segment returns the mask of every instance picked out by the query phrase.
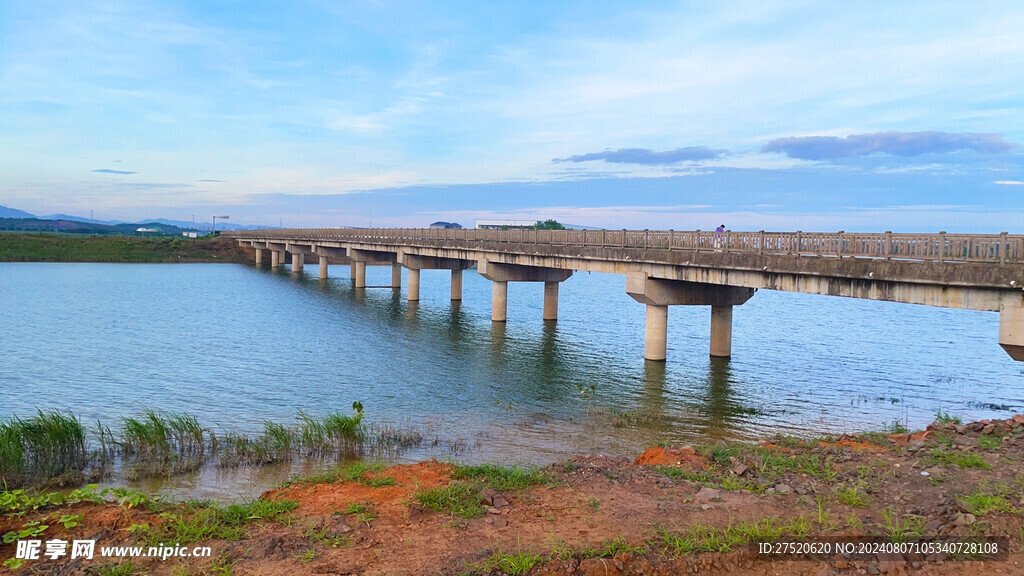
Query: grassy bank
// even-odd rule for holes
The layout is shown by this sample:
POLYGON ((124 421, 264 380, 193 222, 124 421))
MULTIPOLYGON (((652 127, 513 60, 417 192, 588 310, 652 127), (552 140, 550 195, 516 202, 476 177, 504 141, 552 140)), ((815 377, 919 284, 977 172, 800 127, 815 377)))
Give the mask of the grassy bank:
POLYGON ((0 233, 0 262, 114 262, 137 263, 202 262, 249 262, 249 258, 234 240, 222 237, 193 239, 164 237, 154 238, 123 236, 78 236, 50 234, 0 233))
MULTIPOLYGON (((84 569, 87 574, 289 574, 297 576, 331 573, 554 576, 672 574, 804 576, 808 574, 923 574, 949 576, 970 573, 1017 576, 1024 561, 1024 416, 965 424, 943 413, 925 432, 903 433, 873 432, 815 439, 775 437, 759 442, 651 448, 635 459, 588 454, 542 468, 427 462, 392 466, 356 461, 320 475, 292 480, 252 501, 228 505, 205 502, 170 503, 128 490, 99 490, 93 485, 63 495, 0 489, 0 563, 18 574, 61 573, 84 569), (170 543, 211 546, 211 554, 201 557, 144 558, 108 557, 85 563, 15 559, 15 540, 93 538, 98 533, 99 545, 161 546, 170 543), (757 543, 851 543, 844 550, 815 546, 815 552, 762 553, 757 543), (984 544, 986 552, 966 552, 970 544, 984 544)), ((137 443, 176 453, 193 443, 165 439, 190 436, 192 421, 147 414, 125 428, 123 443, 140 436, 157 439, 137 443), (146 435, 128 431, 148 427, 146 435)), ((314 421, 299 416, 288 440, 316 444, 318 428, 351 437, 359 422, 329 418, 314 421)), ((68 428, 64 419, 49 418, 54 428, 68 428)), ((274 444, 279 433, 268 430, 265 441, 274 444)))

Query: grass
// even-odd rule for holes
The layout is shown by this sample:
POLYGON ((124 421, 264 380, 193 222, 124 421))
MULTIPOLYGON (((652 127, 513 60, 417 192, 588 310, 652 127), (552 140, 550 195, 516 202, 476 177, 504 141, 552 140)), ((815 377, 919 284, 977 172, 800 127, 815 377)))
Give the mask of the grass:
POLYGON ((579 556, 586 558, 611 558, 627 552, 637 554, 646 554, 649 548, 646 544, 629 545, 624 536, 620 536, 616 538, 608 541, 595 548, 582 551, 579 556))
POLYGON ((942 424, 949 423, 960 425, 962 425, 962 421, 960 417, 951 415, 941 409, 936 412, 935 418, 935 422, 942 424))
POLYGON ((139 455, 161 459, 165 459, 175 454, 179 457, 202 457, 206 446, 206 436, 196 416, 183 413, 164 413, 146 409, 140 418, 130 417, 123 418, 120 444, 125 453, 131 455, 139 455))
POLYGON ((481 516, 484 512, 479 491, 476 486, 463 482, 453 482, 447 486, 416 492, 415 499, 425 508, 436 512, 440 512, 469 519, 481 516))
POLYGON ((859 508, 866 508, 871 502, 871 498, 863 489, 860 485, 850 486, 845 484, 836 487, 834 491, 838 499, 843 503, 849 506, 859 508))
POLYGON ((88 574, 98 576, 131 576, 144 573, 141 568, 134 566, 130 560, 125 562, 102 564, 88 568, 86 572, 88 574))
POLYGON ((684 556, 706 552, 728 552, 741 545, 753 542, 768 542, 777 541, 784 536, 800 540, 805 538, 811 526, 810 522, 801 516, 787 521, 776 518, 766 518, 757 522, 741 522, 737 524, 731 524, 721 529, 706 525, 696 524, 675 532, 662 527, 657 527, 658 540, 667 553, 672 556, 684 556))
POLYGON ((159 527, 145 527, 140 530, 144 533, 147 545, 153 546, 165 543, 174 543, 184 545, 212 538, 235 541, 245 537, 245 525, 259 520, 270 521, 282 521, 288 513, 297 507, 297 502, 286 500, 270 500, 258 499, 245 503, 233 504, 223 508, 215 504, 201 503, 184 504, 175 511, 161 514, 162 521, 159 527))
POLYGON ((980 517, 993 512, 1001 512, 1014 513, 1018 511, 1007 498, 1015 496, 1013 492, 1006 484, 1001 484, 991 487, 988 482, 982 481, 974 493, 962 495, 957 498, 967 511, 976 516, 980 517))
POLYGON ((514 554, 498 552, 491 555, 484 564, 483 569, 488 572, 492 572, 496 571, 511 576, 517 576, 525 574, 536 565, 545 559, 539 554, 524 552, 519 552, 514 554))
POLYGON ((992 469, 992 466, 986 462, 978 454, 955 451, 949 451, 941 449, 933 449, 926 460, 933 465, 935 464, 949 466, 955 465, 962 468, 975 469, 992 469))
POLYGON ((978 446, 982 449, 992 451, 998 450, 1002 444, 1002 438, 995 435, 983 435, 978 437, 978 446))
POLYGON ((339 412, 331 413, 321 419, 310 416, 300 410, 297 417, 298 423, 297 439, 300 446, 310 455, 322 456, 333 453, 339 449, 352 448, 361 443, 364 438, 364 431, 361 425, 363 414, 361 404, 357 402, 352 407, 357 408, 354 415, 350 416, 343 415, 339 412))
POLYGON ((921 516, 907 514, 901 517, 898 513, 891 509, 881 511, 885 522, 885 527, 888 533, 890 540, 895 543, 904 543, 923 534, 925 525, 925 519, 921 516))
POLYGON ((352 502, 341 513, 354 516, 359 522, 368 524, 372 521, 379 517, 373 504, 369 502, 352 502))
POLYGON ((55 410, 45 411, 40 410, 36 415, 24 419, 15 417, 0 423, 0 484, 13 488, 29 483, 57 477, 70 473, 80 474, 87 464, 88 456, 86 449, 86 432, 78 418, 71 413, 63 413, 55 410))
POLYGON ((486 464, 474 466, 456 466, 453 477, 457 479, 467 479, 481 481, 495 490, 502 491, 512 491, 524 489, 533 485, 546 484, 551 479, 538 468, 503 467, 486 464))

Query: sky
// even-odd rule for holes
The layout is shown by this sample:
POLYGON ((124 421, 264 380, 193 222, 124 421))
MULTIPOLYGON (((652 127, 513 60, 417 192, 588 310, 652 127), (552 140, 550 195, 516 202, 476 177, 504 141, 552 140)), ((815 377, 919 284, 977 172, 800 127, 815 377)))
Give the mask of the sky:
POLYGON ((125 221, 159 217, 205 221, 229 214, 233 223, 292 226, 423 226, 440 219, 472 226, 478 218, 543 219, 606 228, 710 229, 721 223, 734 230, 1024 232, 1024 2, 1015 1, 831 2, 804 1, 710 2, 590 2, 190 1, 0 0, 0 204, 38 214, 65 213, 125 221))

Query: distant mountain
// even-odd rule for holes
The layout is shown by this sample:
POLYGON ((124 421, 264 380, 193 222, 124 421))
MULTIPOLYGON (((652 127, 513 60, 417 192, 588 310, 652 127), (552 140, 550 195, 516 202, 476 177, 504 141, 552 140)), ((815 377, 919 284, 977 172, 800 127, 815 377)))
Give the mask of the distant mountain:
MULTIPOLYGON (((160 218, 156 219, 139 220, 140 223, 156 223, 183 228, 203 230, 208 232, 212 227, 212 221, 196 222, 194 226, 192 222, 160 218)), ((218 220, 217 225, 217 230, 254 230, 270 228, 269 226, 253 225, 243 225, 233 224, 229 222, 218 220)))
POLYGON ((0 218, 35 218, 35 215, 29 213, 24 211, 4 206, 0 206, 0 218))
POLYGON ((115 220, 105 221, 64 214, 52 214, 37 217, 42 220, 64 220, 82 222, 95 224, 112 225, 122 224, 127 222, 115 220))

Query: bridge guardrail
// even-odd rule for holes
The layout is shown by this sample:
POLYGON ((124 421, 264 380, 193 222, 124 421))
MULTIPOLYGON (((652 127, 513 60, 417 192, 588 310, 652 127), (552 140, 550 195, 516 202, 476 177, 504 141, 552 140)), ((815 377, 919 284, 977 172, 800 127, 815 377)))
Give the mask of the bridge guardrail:
POLYGON ((471 229, 351 228, 321 228, 317 229, 288 229, 227 232, 223 234, 237 238, 324 241, 369 240, 376 241, 385 240, 401 243, 421 241, 457 241, 461 242, 608 247, 676 251, 712 251, 818 257, 888 259, 947 262, 976 262, 1006 264, 1024 264, 1024 236, 1005 233, 994 235, 962 234, 919 234, 873 233, 765 232, 645 230, 601 230, 471 229))

